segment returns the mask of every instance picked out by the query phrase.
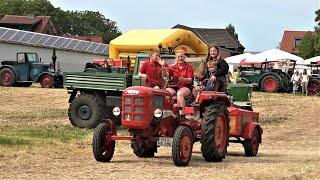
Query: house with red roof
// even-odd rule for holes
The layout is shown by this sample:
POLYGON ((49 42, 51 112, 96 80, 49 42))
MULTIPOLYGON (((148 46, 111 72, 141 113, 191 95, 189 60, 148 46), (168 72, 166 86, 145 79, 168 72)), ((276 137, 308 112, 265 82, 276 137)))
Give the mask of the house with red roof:
POLYGON ((312 31, 284 31, 283 37, 281 42, 280 45, 280 50, 281 50, 294 54, 299 54, 299 48, 298 48, 301 42, 301 41, 306 34, 312 31))

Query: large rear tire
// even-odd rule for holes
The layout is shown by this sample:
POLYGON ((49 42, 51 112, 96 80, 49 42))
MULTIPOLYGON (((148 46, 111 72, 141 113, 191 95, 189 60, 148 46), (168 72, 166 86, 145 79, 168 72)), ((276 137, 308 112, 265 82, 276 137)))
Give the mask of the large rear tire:
POLYGON ((173 160, 175 165, 178 166, 186 166, 188 165, 192 155, 193 141, 193 136, 191 131, 189 127, 183 126, 181 126, 176 129, 176 130, 173 137, 172 154, 173 160))
POLYGON ((262 91, 267 92, 278 92, 280 87, 279 80, 273 75, 266 75, 261 81, 261 82, 260 86, 262 91))
POLYGON ((249 157, 252 157, 257 155, 259 147, 260 140, 261 136, 259 131, 256 127, 254 130, 252 139, 246 139, 243 144, 245 152, 245 155, 249 157))
POLYGON ((318 79, 310 79, 308 83, 308 94, 312 96, 319 96, 320 94, 320 80, 318 79))
POLYGON ((202 146, 201 147, 202 155, 206 161, 211 162, 220 162, 225 157, 227 150, 228 141, 229 135, 229 121, 228 112, 226 107, 224 103, 219 101, 216 101, 205 107, 205 112, 203 113, 202 130, 202 137, 201 142, 202 146))
POLYGON ((155 152, 157 152, 157 148, 156 143, 148 142, 145 140, 140 140, 140 142, 132 141, 131 145, 131 149, 132 147, 134 153, 137 157, 144 158, 148 158, 153 157, 155 156, 155 152))
POLYGON ((16 77, 14 72, 9 68, 4 68, 0 70, 0 85, 3 86, 8 86, 6 87, 14 86, 16 82, 16 77))
POLYGON ((110 162, 113 156, 115 148, 115 141, 110 139, 112 138, 111 137, 114 133, 115 132, 111 124, 109 123, 102 123, 98 125, 94 132, 93 137, 92 146, 93 150, 93 154, 96 160, 100 162, 110 162))
POLYGON ((73 99, 69 107, 68 112, 69 119, 71 122, 71 124, 77 127, 82 128, 93 128, 97 126, 105 116, 105 112, 104 105, 101 105, 100 101, 96 96, 88 94, 82 94, 74 99, 73 99))

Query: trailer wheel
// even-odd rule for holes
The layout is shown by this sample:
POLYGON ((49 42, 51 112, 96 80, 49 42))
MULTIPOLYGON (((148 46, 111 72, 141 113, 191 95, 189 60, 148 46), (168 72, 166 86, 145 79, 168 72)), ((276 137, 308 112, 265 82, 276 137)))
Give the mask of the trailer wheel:
POLYGON ((256 156, 259 148, 259 145, 261 136, 259 131, 258 128, 255 128, 254 130, 252 139, 246 139, 243 144, 245 152, 245 155, 249 157, 251 157, 256 156))
POLYGON ((53 85, 54 80, 53 77, 47 74, 43 76, 42 76, 40 80, 41 87, 44 88, 51 88, 53 85))
POLYGON ((103 105, 101 105, 99 100, 96 96, 88 94, 82 94, 74 99, 73 99, 69 107, 68 112, 69 119, 71 122, 71 124, 77 127, 82 128, 93 128, 97 126, 105 116, 103 105))
POLYGON ((203 113, 202 130, 202 137, 201 142, 202 146, 201 147, 202 155, 206 161, 211 162, 220 162, 225 157, 227 150, 228 141, 229 135, 229 121, 228 112, 224 103, 219 101, 216 101, 205 107, 205 112, 203 113))
POLYGON ((279 81, 275 76, 271 75, 266 75, 261 81, 261 90, 263 90, 265 92, 278 92, 279 90, 279 81))
POLYGON ((320 80, 318 79, 310 79, 308 85, 308 94, 312 96, 316 96, 320 95, 320 80))
POLYGON ((115 141, 110 139, 112 134, 113 136, 114 132, 111 126, 110 128, 110 122, 109 124, 105 123, 102 123, 98 125, 94 132, 93 137, 92 146, 93 150, 93 154, 96 160, 100 162, 110 162, 113 156, 115 148, 115 141))
POLYGON ((189 127, 183 126, 181 126, 176 129, 176 130, 173 137, 172 154, 173 160, 175 165, 178 166, 186 166, 188 165, 192 155, 193 141, 193 136, 191 131, 189 127))
POLYGON ((0 70, 0 84, 1 86, 5 86, 9 87, 10 86, 14 86, 16 81, 16 77, 14 72, 9 68, 4 68, 0 70))
POLYGON ((146 140, 142 140, 138 141, 132 141, 131 145, 131 149, 132 147, 134 153, 137 157, 144 158, 154 157, 155 153, 156 151, 157 153, 157 148, 156 143, 147 142, 146 140))

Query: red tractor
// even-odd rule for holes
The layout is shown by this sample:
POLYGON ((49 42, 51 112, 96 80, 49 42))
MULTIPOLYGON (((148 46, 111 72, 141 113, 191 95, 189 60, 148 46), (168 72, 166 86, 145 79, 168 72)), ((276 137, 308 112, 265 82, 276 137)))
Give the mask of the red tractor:
POLYGON ((121 116, 122 126, 128 129, 128 135, 118 137, 115 125, 111 119, 105 119, 103 123, 99 124, 95 130, 93 137, 93 153, 96 160, 100 162, 108 162, 112 159, 115 149, 115 141, 120 140, 129 140, 134 153, 139 157, 153 157, 157 151, 157 147, 162 146, 168 146, 172 147, 172 153, 173 161, 176 166, 187 166, 191 158, 193 143, 200 141, 202 155, 207 162, 220 162, 225 158, 230 135, 236 138, 231 142, 239 142, 244 144, 246 155, 251 156, 255 156, 258 150, 262 131, 258 123, 258 113, 233 107, 226 93, 212 91, 202 92, 200 96, 200 107, 185 107, 184 112, 185 116, 179 115, 179 109, 175 104, 175 99, 168 91, 146 87, 134 86, 124 90, 122 96, 122 107, 115 107, 112 113, 116 116, 121 116), (231 126, 231 132, 229 127, 229 123, 231 126))

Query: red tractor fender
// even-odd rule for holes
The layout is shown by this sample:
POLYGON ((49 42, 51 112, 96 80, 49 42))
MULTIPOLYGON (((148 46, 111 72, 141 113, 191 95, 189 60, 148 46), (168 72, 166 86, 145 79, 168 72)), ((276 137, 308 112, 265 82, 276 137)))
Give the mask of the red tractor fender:
POLYGON ((223 101, 227 107, 230 107, 230 101, 228 97, 224 92, 210 91, 202 91, 199 98, 199 103, 201 104, 207 102, 214 101, 216 100, 223 101))
MULTIPOLYGON (((258 122, 249 122, 245 124, 244 130, 242 136, 243 138, 248 139, 252 139, 253 137, 253 133, 255 128, 259 128, 258 129, 260 133, 260 136, 263 132, 263 131, 258 122)), ((259 143, 263 142, 262 141, 261 139, 263 138, 260 138, 259 143)))

